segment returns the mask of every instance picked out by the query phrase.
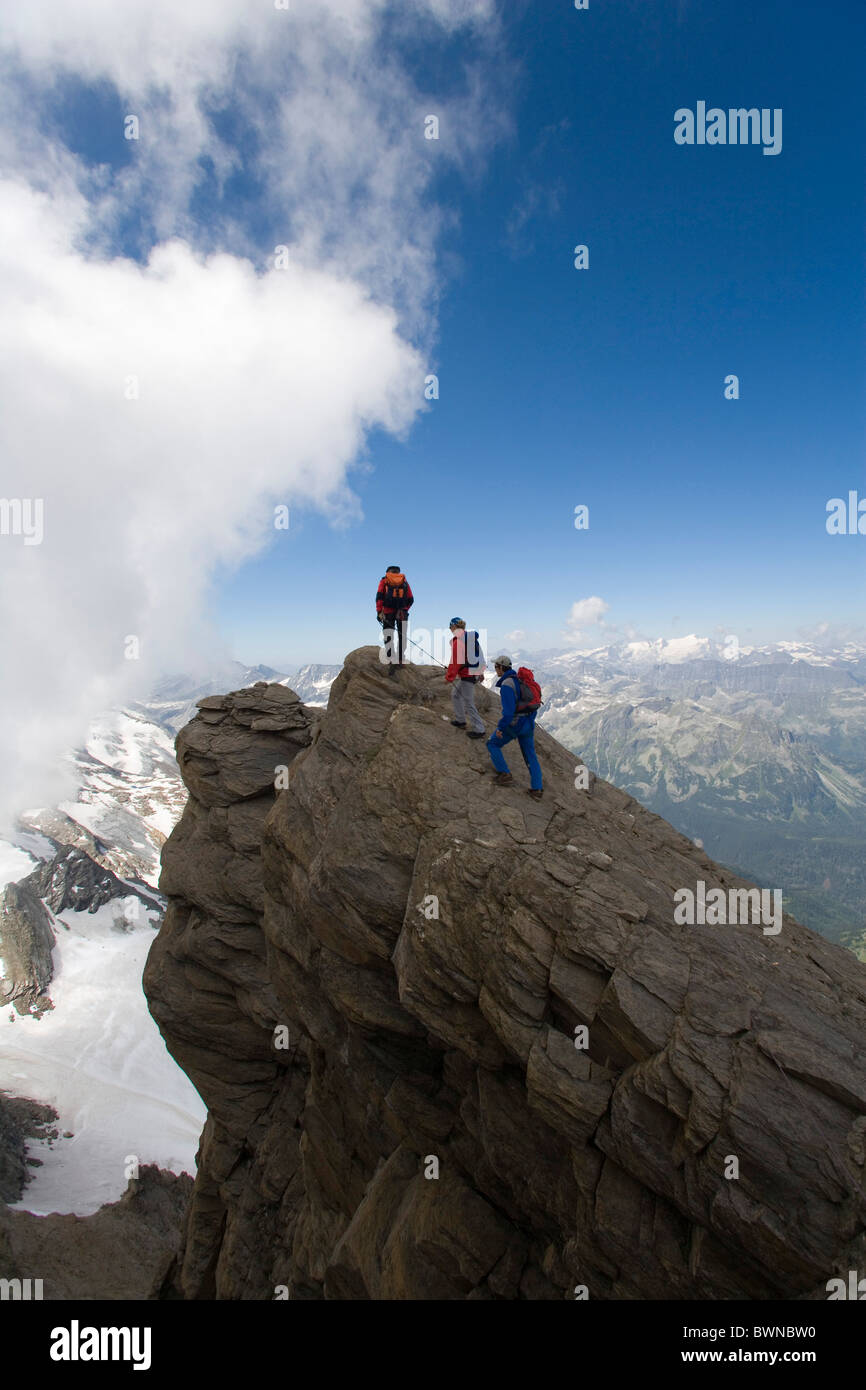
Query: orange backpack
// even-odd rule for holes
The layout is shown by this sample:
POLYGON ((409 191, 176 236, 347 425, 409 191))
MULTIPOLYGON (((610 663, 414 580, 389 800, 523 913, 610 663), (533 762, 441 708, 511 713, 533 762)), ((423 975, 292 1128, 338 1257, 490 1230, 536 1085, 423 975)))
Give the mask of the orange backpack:
POLYGON ((402 607, 407 595, 408 586, 404 574, 387 574, 385 578, 385 587, 383 597, 383 601, 386 606, 397 608, 402 607))

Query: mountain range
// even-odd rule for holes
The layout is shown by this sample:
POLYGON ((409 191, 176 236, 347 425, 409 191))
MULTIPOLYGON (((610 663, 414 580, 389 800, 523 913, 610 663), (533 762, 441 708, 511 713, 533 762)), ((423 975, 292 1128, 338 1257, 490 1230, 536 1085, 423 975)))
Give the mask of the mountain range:
POLYGON ((602 777, 624 789, 704 846, 712 857, 768 887, 782 889, 787 909, 808 925, 866 957, 866 648, 851 643, 833 650, 802 642, 736 650, 708 639, 690 638, 657 643, 630 643, 540 657, 537 666, 545 695, 544 726, 602 777))

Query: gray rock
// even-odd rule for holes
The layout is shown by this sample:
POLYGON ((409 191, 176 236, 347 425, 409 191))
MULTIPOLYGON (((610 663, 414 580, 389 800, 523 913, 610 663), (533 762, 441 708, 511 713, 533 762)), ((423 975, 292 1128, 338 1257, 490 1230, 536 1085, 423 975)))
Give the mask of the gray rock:
POLYGON ((287 686, 262 683, 219 697, 207 697, 198 702, 201 713, 180 731, 175 745, 181 773, 192 795, 205 807, 224 806, 273 792, 279 766, 287 766, 299 750, 308 744, 319 713, 308 709, 287 686))
POLYGON ((0 959, 3 963, 0 969, 0 1007, 12 1005, 19 1014, 41 1013, 51 1005, 46 991, 53 975, 52 954, 55 938, 51 920, 30 878, 7 885, 0 896, 0 959))

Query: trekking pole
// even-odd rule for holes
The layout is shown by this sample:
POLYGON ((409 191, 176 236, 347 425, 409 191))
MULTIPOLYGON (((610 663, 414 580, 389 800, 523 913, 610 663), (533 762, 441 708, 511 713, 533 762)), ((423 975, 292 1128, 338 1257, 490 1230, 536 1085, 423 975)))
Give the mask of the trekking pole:
POLYGON ((412 638, 408 639, 410 645, 414 646, 426 656, 435 664, 438 665, 447 670, 447 667, 442 663, 437 661, 435 657, 418 644, 412 638))

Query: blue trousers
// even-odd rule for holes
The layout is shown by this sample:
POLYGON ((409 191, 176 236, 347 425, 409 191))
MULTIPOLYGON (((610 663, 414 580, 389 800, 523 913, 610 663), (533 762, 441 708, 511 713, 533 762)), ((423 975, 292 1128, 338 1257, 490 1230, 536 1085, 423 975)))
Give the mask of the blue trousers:
POLYGON ((507 773, 509 769, 501 750, 504 745, 516 739, 519 744, 521 753, 529 771, 531 788, 541 790, 543 785, 541 771, 534 746, 534 719, 524 717, 498 738, 492 736, 487 741, 487 747, 496 772, 507 773))

